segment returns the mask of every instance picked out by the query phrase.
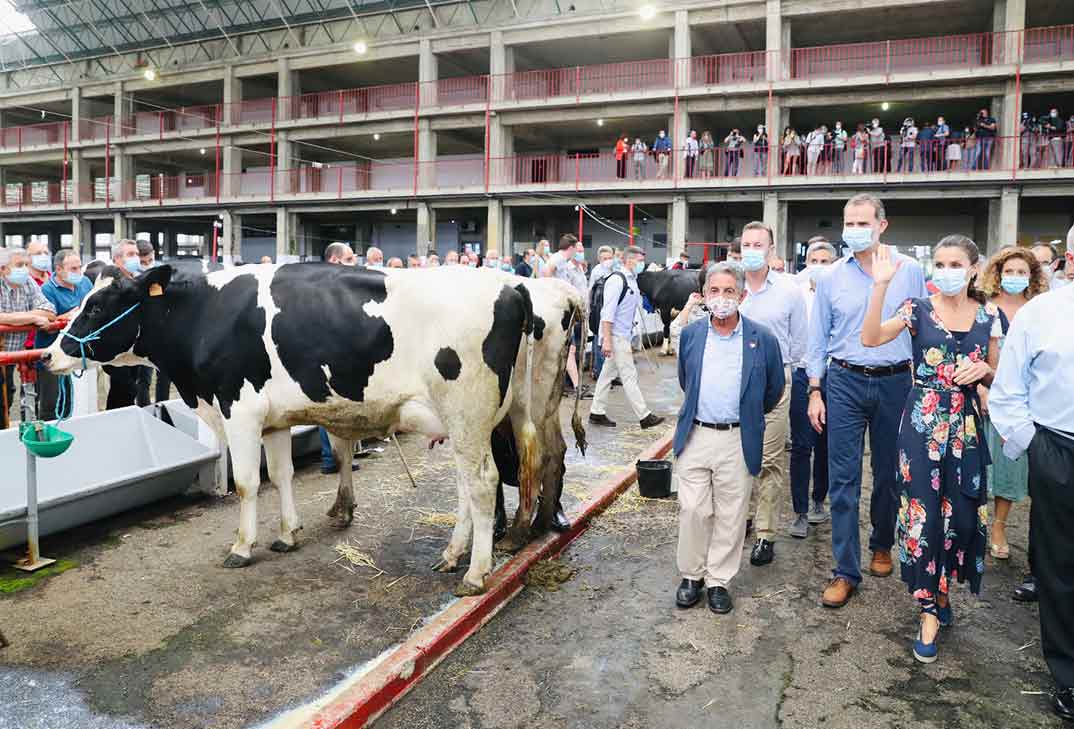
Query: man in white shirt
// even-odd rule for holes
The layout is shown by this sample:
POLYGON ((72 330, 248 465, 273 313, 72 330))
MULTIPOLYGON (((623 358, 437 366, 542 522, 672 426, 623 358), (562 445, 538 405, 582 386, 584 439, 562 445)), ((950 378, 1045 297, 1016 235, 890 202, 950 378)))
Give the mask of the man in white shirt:
POLYGON ((751 564, 758 567, 768 564, 774 559, 774 541, 780 515, 780 506, 785 493, 786 443, 789 426, 791 366, 804 359, 808 338, 808 322, 802 292, 793 279, 771 270, 769 263, 774 247, 773 231, 762 222, 754 221, 744 226, 741 238, 742 266, 745 272, 745 297, 740 309, 750 320, 767 328, 779 342, 785 381, 783 394, 775 408, 766 415, 761 472, 755 479, 753 490, 757 495, 754 523, 757 539, 750 557, 751 564))
POLYGON ((613 381, 618 376, 628 401, 643 428, 653 427, 663 422, 664 418, 654 414, 648 409, 638 384, 631 343, 631 337, 635 316, 641 297, 635 277, 644 270, 645 250, 631 245, 624 252, 623 271, 616 272, 605 280, 601 313, 599 337, 605 363, 597 382, 589 419, 591 424, 614 428, 617 424, 606 416, 607 401, 613 381))
MULTIPOLYGON (((598 248, 597 254, 598 262, 590 271, 588 289, 586 296, 587 308, 591 300, 594 286, 613 272, 614 252, 610 246, 605 245, 598 248)), ((592 363, 592 376, 594 380, 598 379, 604 362, 604 357, 599 344, 599 333, 593 333, 591 357, 592 363)))
MULTIPOLYGON (((1074 339, 1067 328, 1056 323, 1074 318, 1074 285, 1037 296, 1025 305, 1011 323, 989 397, 989 417, 1004 441, 1003 451, 1012 460, 1028 450, 1031 504, 1030 529, 1033 548, 1030 553, 1032 574, 1036 577, 1040 614, 1042 651, 1057 686, 1052 705, 1056 714, 1068 721, 1074 721, 1074 536, 1074 376, 1074 339)), ((1066 265, 1074 268, 1074 228, 1068 236, 1066 265)))

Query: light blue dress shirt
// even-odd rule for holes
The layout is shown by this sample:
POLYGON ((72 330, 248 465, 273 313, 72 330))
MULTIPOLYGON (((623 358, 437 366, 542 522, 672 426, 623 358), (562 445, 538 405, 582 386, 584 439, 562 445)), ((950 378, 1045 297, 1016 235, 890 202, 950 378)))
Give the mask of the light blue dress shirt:
POLYGON ((734 330, 726 336, 721 335, 709 324, 703 357, 696 416, 697 420, 707 423, 732 423, 739 422, 741 392, 743 349, 741 316, 734 330))
POLYGON ((993 424, 1004 441, 1003 452, 1012 460, 1027 450, 1036 431, 1034 423, 1065 434, 1074 434, 1074 339, 1066 323, 1074 314, 1074 286, 1068 286, 1035 297, 1023 306, 1010 325, 1003 347, 997 372, 989 394, 989 414, 993 424))
POLYGON ((630 338, 635 320, 635 313, 640 303, 640 292, 638 288, 636 277, 633 273, 622 270, 623 277, 617 276, 609 277, 605 285, 603 303, 600 319, 601 322, 612 322, 612 337, 619 337, 630 338), (627 291, 621 303, 618 298, 623 290, 623 280, 624 276, 627 282, 627 291))
POLYGON ((805 300, 800 287, 792 277, 770 270, 763 285, 758 291, 752 292, 746 283, 747 296, 740 306, 740 312, 754 322, 766 326, 779 342, 784 367, 799 363, 803 359, 807 349, 808 323, 805 300))
MULTIPOLYGON (((853 255, 847 255, 816 277, 816 292, 809 327, 809 341, 806 367, 809 378, 824 377, 829 357, 860 365, 873 367, 893 365, 912 360, 912 346, 909 331, 904 331, 893 341, 879 347, 867 348, 862 345, 861 332, 874 280, 866 273, 853 255)), ((886 320, 894 316, 897 310, 907 299, 929 297, 921 265, 911 258, 893 251, 892 260, 903 262, 888 287, 881 317, 886 320)))

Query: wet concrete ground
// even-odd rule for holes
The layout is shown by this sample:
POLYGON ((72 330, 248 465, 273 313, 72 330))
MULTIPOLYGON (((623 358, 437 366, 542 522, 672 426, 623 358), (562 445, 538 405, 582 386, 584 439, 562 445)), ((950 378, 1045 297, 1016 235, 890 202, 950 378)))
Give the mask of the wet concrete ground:
POLYGON ((897 577, 865 579, 857 596, 841 611, 822 608, 819 596, 831 569, 829 524, 813 528, 807 540, 779 539, 774 564, 751 568, 745 547, 742 569, 731 587, 736 609, 727 616, 714 615, 704 603, 685 611, 674 607, 677 506, 674 501, 640 500, 634 487, 562 556, 578 573, 556 593, 530 587, 377 723, 378 729, 506 729, 547 726, 587 729, 673 729, 693 727, 832 729, 857 728, 971 729, 1062 726, 1050 711, 1050 697, 1021 693, 1051 691, 1052 685, 1040 652, 1037 609, 1009 598, 1026 563, 1028 504, 1016 505, 1008 523, 1013 555, 1008 565, 989 563, 980 598, 960 589, 953 594, 956 624, 942 633, 939 662, 925 667, 912 659, 909 642, 917 627, 917 608, 897 577))
MULTIPOLYGON (((221 566, 237 527, 238 499, 183 498, 42 541, 46 556, 75 561, 75 567, 17 592, 0 592, 0 625, 12 645, 0 651, 0 729, 214 729, 261 725, 281 711, 319 696, 345 675, 407 637, 415 627, 449 603, 457 576, 429 571, 447 542, 456 499, 453 465, 446 447, 427 452, 418 439, 400 438, 420 488, 413 490, 392 447, 363 462, 355 482, 357 505, 354 524, 344 532, 331 530, 324 515, 335 497, 335 477, 320 476, 316 463, 296 464, 296 501, 303 524, 298 552, 279 555, 268 550, 278 524, 279 505, 276 490, 265 484, 259 498, 259 539, 251 568, 225 571, 221 566), (343 539, 368 554, 376 568, 340 565, 333 546, 343 539)), ((568 435, 567 510, 666 431, 641 431, 616 390, 608 413, 621 424, 613 431, 589 428, 590 451, 583 461, 568 435)), ((656 412, 674 414, 679 398, 672 359, 661 359, 659 374, 639 362, 644 387, 656 412)), ((12 584, 13 573, 0 566, 0 586, 12 584)), ((573 401, 563 401, 565 434, 573 401)), ((516 492, 507 489, 509 505, 516 492)))

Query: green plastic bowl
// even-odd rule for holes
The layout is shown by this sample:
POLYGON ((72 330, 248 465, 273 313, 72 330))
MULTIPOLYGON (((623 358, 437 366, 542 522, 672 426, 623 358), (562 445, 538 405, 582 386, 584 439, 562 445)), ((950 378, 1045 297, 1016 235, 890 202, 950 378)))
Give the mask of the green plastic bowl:
POLYGON ((73 441, 73 435, 48 424, 42 424, 42 431, 38 434, 35 423, 22 423, 20 427, 20 439, 26 448, 37 457, 44 458, 52 458, 60 455, 68 449, 73 441))

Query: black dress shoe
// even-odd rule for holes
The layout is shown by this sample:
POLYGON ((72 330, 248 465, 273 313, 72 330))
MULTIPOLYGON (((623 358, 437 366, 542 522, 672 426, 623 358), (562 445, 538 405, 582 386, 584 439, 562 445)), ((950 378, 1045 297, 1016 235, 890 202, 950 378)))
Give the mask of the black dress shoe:
POLYGON ((731 612, 733 608, 733 604, 732 599, 728 591, 722 586, 708 588, 708 603, 711 610, 718 614, 726 614, 731 612))
POLYGON ((561 503, 557 502, 555 511, 550 525, 552 530, 560 533, 568 531, 571 527, 571 522, 566 516, 561 503))
POLYGON ((680 608, 690 608, 697 604, 701 598, 704 585, 704 580, 692 580, 683 578, 676 592, 676 605, 680 608))
POLYGON ((772 562, 774 558, 774 544, 768 540, 762 539, 758 539, 751 552, 750 563, 755 566, 761 566, 766 565, 772 562))
POLYGON ((607 427, 616 427, 616 423, 610 419, 604 414, 595 414, 591 413, 589 416, 589 422, 595 425, 607 427))
POLYGON ((1057 690, 1053 700, 1053 710, 1058 716, 1067 721, 1074 721, 1074 687, 1057 690))
POLYGON ((1023 578, 1022 582, 1013 592, 1013 599, 1022 602, 1038 602, 1036 579, 1031 573, 1027 573, 1023 578))
POLYGON ((664 418, 651 413, 640 421, 640 428, 645 429, 650 428, 658 425, 664 422, 664 418))

